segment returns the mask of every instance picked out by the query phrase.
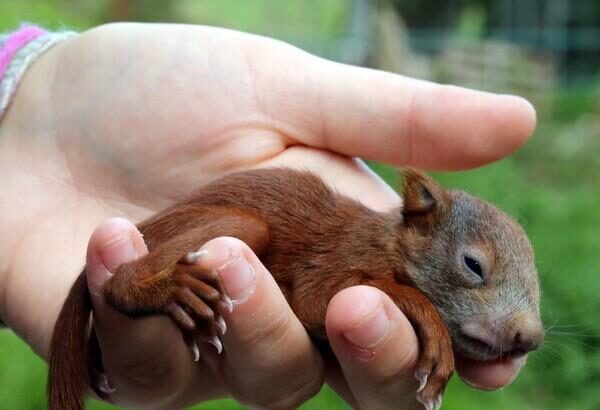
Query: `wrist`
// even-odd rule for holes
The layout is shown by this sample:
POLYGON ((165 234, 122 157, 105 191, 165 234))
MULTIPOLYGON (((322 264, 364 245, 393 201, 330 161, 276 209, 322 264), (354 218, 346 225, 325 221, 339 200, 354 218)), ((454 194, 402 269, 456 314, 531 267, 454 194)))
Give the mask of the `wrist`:
POLYGON ((0 226, 10 235, 4 235, 0 248, 0 317, 41 355, 45 356, 54 321, 66 292, 83 264, 86 240, 85 236, 86 218, 78 219, 79 224, 73 228, 75 217, 80 207, 88 206, 83 200, 78 202, 68 178, 69 174, 61 149, 54 136, 52 112, 52 80, 59 60, 61 44, 41 56, 25 73, 6 113, 0 124, 0 178, 3 182, 0 204, 0 226))

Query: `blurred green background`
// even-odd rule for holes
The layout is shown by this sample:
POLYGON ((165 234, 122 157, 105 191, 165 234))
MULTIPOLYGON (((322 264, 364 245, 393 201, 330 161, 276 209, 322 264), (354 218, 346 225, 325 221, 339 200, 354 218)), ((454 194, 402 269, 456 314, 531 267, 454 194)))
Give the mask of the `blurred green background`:
MULTIPOLYGON (((0 1, 0 31, 9 31, 25 20, 50 27, 83 30, 112 20, 167 21, 223 26, 278 37, 327 58, 389 70, 425 79, 527 96, 538 109, 539 125, 534 138, 516 154, 490 166, 467 172, 435 175, 445 184, 462 188, 496 203, 523 223, 535 246, 543 290, 543 315, 547 330, 545 347, 530 356, 528 364, 512 387, 493 393, 475 391, 454 378, 445 394, 444 409, 544 409, 585 410, 600 409, 600 210, 599 176, 600 138, 600 78, 597 74, 600 57, 600 3, 594 1, 542 0, 387 1, 319 0, 190 0, 172 1, 150 0, 45 0, 0 1)), ((0 331, 0 409, 44 409, 45 364, 9 331, 0 331)), ((326 386, 318 396, 304 405, 303 409, 339 409, 348 408, 326 386)), ((237 409, 242 407, 231 401, 221 401, 193 407, 199 409, 237 409)), ((372 164, 392 183, 395 173, 387 166, 372 164)), ((113 408, 93 401, 90 410, 113 408)))

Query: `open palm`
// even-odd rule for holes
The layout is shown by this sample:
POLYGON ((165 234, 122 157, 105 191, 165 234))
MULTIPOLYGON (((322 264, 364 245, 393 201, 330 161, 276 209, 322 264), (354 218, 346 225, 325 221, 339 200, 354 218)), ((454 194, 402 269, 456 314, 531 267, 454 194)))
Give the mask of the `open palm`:
MULTIPOLYGON (((44 357, 53 324, 65 294, 84 262, 85 246, 94 228, 108 217, 121 216, 138 221, 188 194, 199 186, 234 171, 263 166, 290 166, 314 170, 336 189, 375 208, 384 209, 397 204, 399 198, 355 157, 437 169, 471 168, 497 159, 519 147, 532 132, 536 117, 529 104, 516 97, 495 95, 423 82, 386 73, 341 65, 315 57, 278 41, 228 30, 193 26, 117 24, 96 28, 49 51, 30 69, 0 129, 0 172, 7 177, 0 222, 14 233, 0 252, 0 262, 9 267, 2 277, 2 317, 44 357)), ((233 359, 236 348, 247 351, 249 342, 230 341, 227 369, 217 381, 205 382, 215 371, 214 358, 195 369, 176 331, 165 318, 152 318, 134 323, 98 308, 95 316, 107 315, 100 333, 109 375, 116 377, 121 401, 134 404, 163 398, 163 407, 231 394, 248 404, 271 404, 290 392, 278 385, 289 385, 287 376, 304 371, 307 387, 289 403, 295 406, 319 389, 324 370, 320 359, 295 318, 289 319, 288 346, 297 347, 298 356, 260 382, 272 388, 262 390, 251 382, 252 371, 240 368, 233 359), (155 378, 153 384, 130 375, 132 340, 139 342, 136 358, 143 359, 178 346, 157 363, 172 370, 155 378), (149 346, 147 335, 161 335, 149 346), (115 337, 115 322, 125 334, 115 337)), ((351 404, 393 400, 354 379, 366 369, 343 361, 341 370, 326 368, 332 384, 351 404)), ((266 281, 262 303, 270 310, 289 311, 275 285, 266 281)), ((121 222, 93 235, 88 252, 88 267, 96 245, 131 228, 121 222)), ((289 350, 277 353, 264 337, 273 357, 289 358, 289 350)), ((137 257, 145 251, 140 238, 134 239, 137 257)), ((409 373, 408 389, 394 393, 396 399, 414 387, 409 373)), ((132 373, 148 371, 143 365, 132 373)))

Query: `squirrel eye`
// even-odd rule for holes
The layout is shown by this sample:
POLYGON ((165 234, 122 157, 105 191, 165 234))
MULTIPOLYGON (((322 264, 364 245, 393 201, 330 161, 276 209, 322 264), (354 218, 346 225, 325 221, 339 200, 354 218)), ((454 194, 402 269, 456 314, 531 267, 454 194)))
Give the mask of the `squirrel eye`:
POLYGON ((483 279, 483 275, 482 268, 481 264, 476 260, 468 256, 463 256, 463 260, 466 267, 472 272, 478 276, 482 279, 483 279))

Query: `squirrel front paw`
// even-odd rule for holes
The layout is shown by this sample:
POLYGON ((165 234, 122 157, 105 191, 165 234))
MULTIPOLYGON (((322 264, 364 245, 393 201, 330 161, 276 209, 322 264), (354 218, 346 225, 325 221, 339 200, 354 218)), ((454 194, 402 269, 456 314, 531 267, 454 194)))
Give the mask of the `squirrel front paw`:
POLYGON ((419 387, 417 390, 417 400, 424 405, 426 410, 438 410, 441 406, 443 392, 454 370, 454 359, 451 340, 447 333, 437 334, 433 335, 426 332, 425 338, 421 337, 421 345, 422 349, 414 375, 419 383, 419 387))
POLYGON ((454 370, 454 357, 450 335, 447 327, 433 304, 421 291, 416 288, 400 284, 393 280, 379 280, 368 281, 367 284, 378 288, 387 294, 403 312, 414 327, 420 342, 420 354, 414 374, 419 384, 417 392, 417 400, 424 405, 426 410, 437 410, 441 405, 443 392, 454 370))

